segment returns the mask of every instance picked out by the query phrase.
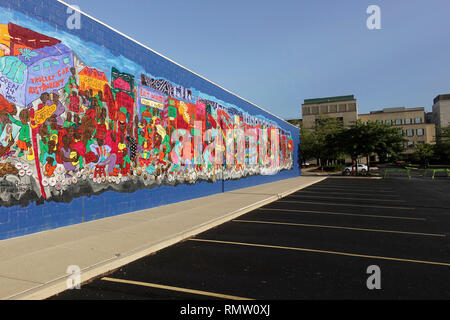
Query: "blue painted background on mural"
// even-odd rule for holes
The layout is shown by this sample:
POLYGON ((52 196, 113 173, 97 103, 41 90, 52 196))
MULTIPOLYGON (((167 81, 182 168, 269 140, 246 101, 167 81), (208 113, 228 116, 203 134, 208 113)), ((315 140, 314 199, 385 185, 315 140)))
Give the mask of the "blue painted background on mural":
MULTIPOLYGON (((236 189, 298 176, 300 172, 297 156, 300 139, 298 129, 228 92, 175 64, 127 39, 95 21, 82 15, 82 28, 78 30, 68 30, 66 26, 67 12, 67 7, 54 0, 0 0, 0 7, 13 9, 53 27, 78 37, 82 40, 106 47, 114 54, 133 61, 144 67, 144 71, 155 76, 163 78, 188 88, 194 88, 217 98, 227 103, 235 105, 249 113, 261 115, 274 122, 282 129, 291 133, 294 144, 294 166, 292 170, 282 171, 275 175, 253 176, 236 180, 228 180, 224 182, 225 192, 236 189)), ((34 204, 24 207, 0 207, 0 239, 8 238, 115 215, 209 195, 222 192, 222 181, 213 182, 199 182, 192 185, 162 186, 150 189, 139 190, 133 193, 119 193, 115 191, 109 191, 99 195, 85 196, 73 199, 70 203, 47 202, 39 205, 34 204)))

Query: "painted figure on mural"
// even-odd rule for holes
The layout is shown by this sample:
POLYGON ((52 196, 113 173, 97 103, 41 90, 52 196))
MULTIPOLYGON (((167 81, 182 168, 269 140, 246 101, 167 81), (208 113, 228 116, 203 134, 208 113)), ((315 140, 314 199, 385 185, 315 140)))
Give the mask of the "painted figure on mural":
POLYGON ((98 168, 99 167, 103 168, 107 166, 108 168, 108 174, 111 175, 115 175, 114 171, 116 162, 116 155, 111 153, 111 147, 107 145, 104 144, 104 140, 102 139, 97 139, 97 144, 92 144, 90 147, 91 151, 95 154, 97 160, 91 164, 94 165, 98 168))
POLYGON ((45 153, 42 154, 42 161, 41 161, 44 165, 44 175, 49 178, 54 176, 54 172, 56 168, 57 164, 56 159, 56 144, 55 140, 49 140, 47 146, 45 153))
POLYGON ((76 91, 72 91, 72 93, 69 102, 69 110, 74 113, 78 114, 80 111, 80 100, 76 91))
POLYGON ((17 155, 19 158, 23 156, 25 152, 30 151, 31 146, 30 129, 29 122, 30 124, 30 112, 27 108, 20 111, 19 116, 20 121, 15 119, 10 115, 9 116, 10 121, 16 125, 20 127, 19 135, 18 140, 16 144, 16 148, 17 148, 19 152, 17 155))
POLYGON ((63 125, 63 121, 61 117, 64 113, 66 108, 64 106, 60 101, 60 95, 58 90, 54 90, 52 93, 52 104, 55 104, 56 106, 56 110, 53 115, 55 115, 57 123, 59 126, 63 125))
MULTIPOLYGON (((42 93, 39 99, 40 99, 40 102, 38 106, 38 110, 40 110, 44 108, 46 106, 48 106, 52 104, 52 101, 50 100, 50 96, 48 92, 43 92, 45 93, 42 93)), ((31 105, 30 108, 32 107, 31 105)))
MULTIPOLYGON (((277 125, 258 116, 250 115, 233 106, 211 97, 201 98, 204 94, 163 79, 119 71, 114 66, 102 67, 102 72, 93 62, 91 67, 81 56, 86 56, 90 49, 88 43, 79 56, 78 48, 70 48, 63 44, 63 40, 55 39, 39 48, 26 50, 26 64, 16 59, 17 50, 0 49, 7 56, 10 68, 3 68, 7 63, 0 56, 0 179, 2 171, 35 180, 41 191, 36 197, 51 197, 53 191, 64 192, 69 196, 72 190, 68 190, 74 183, 91 185, 86 190, 106 190, 112 185, 116 190, 126 191, 132 186, 150 186, 154 184, 193 183, 199 180, 215 181, 219 176, 225 179, 238 179, 247 175, 263 174, 267 167, 273 167, 273 172, 293 168, 293 146, 290 134, 279 129, 277 125), (14 60, 21 68, 11 73, 14 60), (251 139, 245 133, 252 131, 257 132, 251 139), (241 134, 237 128, 244 128, 241 134), (222 176, 216 173, 222 169, 222 176), (132 183, 122 184, 124 180, 132 183)), ((87 57, 99 57, 93 53, 87 57)))
POLYGON ((11 153, 11 147, 15 142, 13 138, 11 136, 9 140, 8 139, 8 144, 5 146, 4 146, 0 144, 0 160, 2 160, 6 157, 7 158, 11 153))
POLYGON ((62 146, 60 150, 60 157, 66 171, 66 176, 70 176, 77 171, 77 167, 79 160, 78 152, 71 147, 71 135, 67 134, 63 136, 62 141, 62 146))
POLYGON ((67 85, 66 83, 65 90, 66 96, 70 99, 71 94, 73 91, 73 89, 79 89, 79 87, 77 83, 76 69, 73 67, 70 68, 71 75, 68 80, 67 85))

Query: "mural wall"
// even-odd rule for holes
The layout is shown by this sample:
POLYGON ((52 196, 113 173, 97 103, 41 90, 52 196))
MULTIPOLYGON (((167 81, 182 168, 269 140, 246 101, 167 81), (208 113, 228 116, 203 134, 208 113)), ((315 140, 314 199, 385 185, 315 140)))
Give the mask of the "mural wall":
POLYGON ((93 42, 89 42, 65 31, 58 30, 40 21, 9 8, 3 8, 0 17, 0 205, 6 207, 16 206, 45 205, 50 202, 70 202, 74 199, 113 190, 122 193, 132 193, 136 190, 222 180, 236 180, 252 176, 275 175, 283 171, 292 171, 295 165, 293 132, 268 117, 264 111, 252 112, 194 87, 187 87, 162 77, 158 73, 93 42))

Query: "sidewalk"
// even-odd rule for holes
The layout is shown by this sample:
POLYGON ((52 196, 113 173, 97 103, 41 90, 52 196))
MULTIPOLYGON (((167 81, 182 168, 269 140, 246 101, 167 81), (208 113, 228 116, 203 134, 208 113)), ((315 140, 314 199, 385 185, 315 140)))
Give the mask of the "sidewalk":
POLYGON ((0 241, 0 299, 44 299, 67 289, 66 282, 69 276, 66 271, 69 266, 76 265, 81 268, 81 281, 83 282, 107 272, 221 224, 289 194, 327 178, 325 177, 298 177, 181 202, 173 204, 135 212, 47 231, 12 239, 0 241))

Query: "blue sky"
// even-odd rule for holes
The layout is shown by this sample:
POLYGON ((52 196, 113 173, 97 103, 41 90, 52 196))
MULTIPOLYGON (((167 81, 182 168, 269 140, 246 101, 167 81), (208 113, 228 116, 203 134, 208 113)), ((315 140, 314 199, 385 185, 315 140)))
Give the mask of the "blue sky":
POLYGON ((284 118, 301 118, 301 105, 304 99, 339 95, 354 94, 358 101, 359 113, 365 113, 375 109, 398 106, 414 107, 422 106, 431 111, 432 100, 437 94, 450 93, 450 0, 372 0, 318 0, 314 1, 292 0, 267 1, 245 0, 135 0, 121 1, 99 0, 70 0, 85 12, 126 34, 186 67, 270 111, 284 118), (367 30, 367 7, 374 4, 381 8, 381 30, 367 30))

